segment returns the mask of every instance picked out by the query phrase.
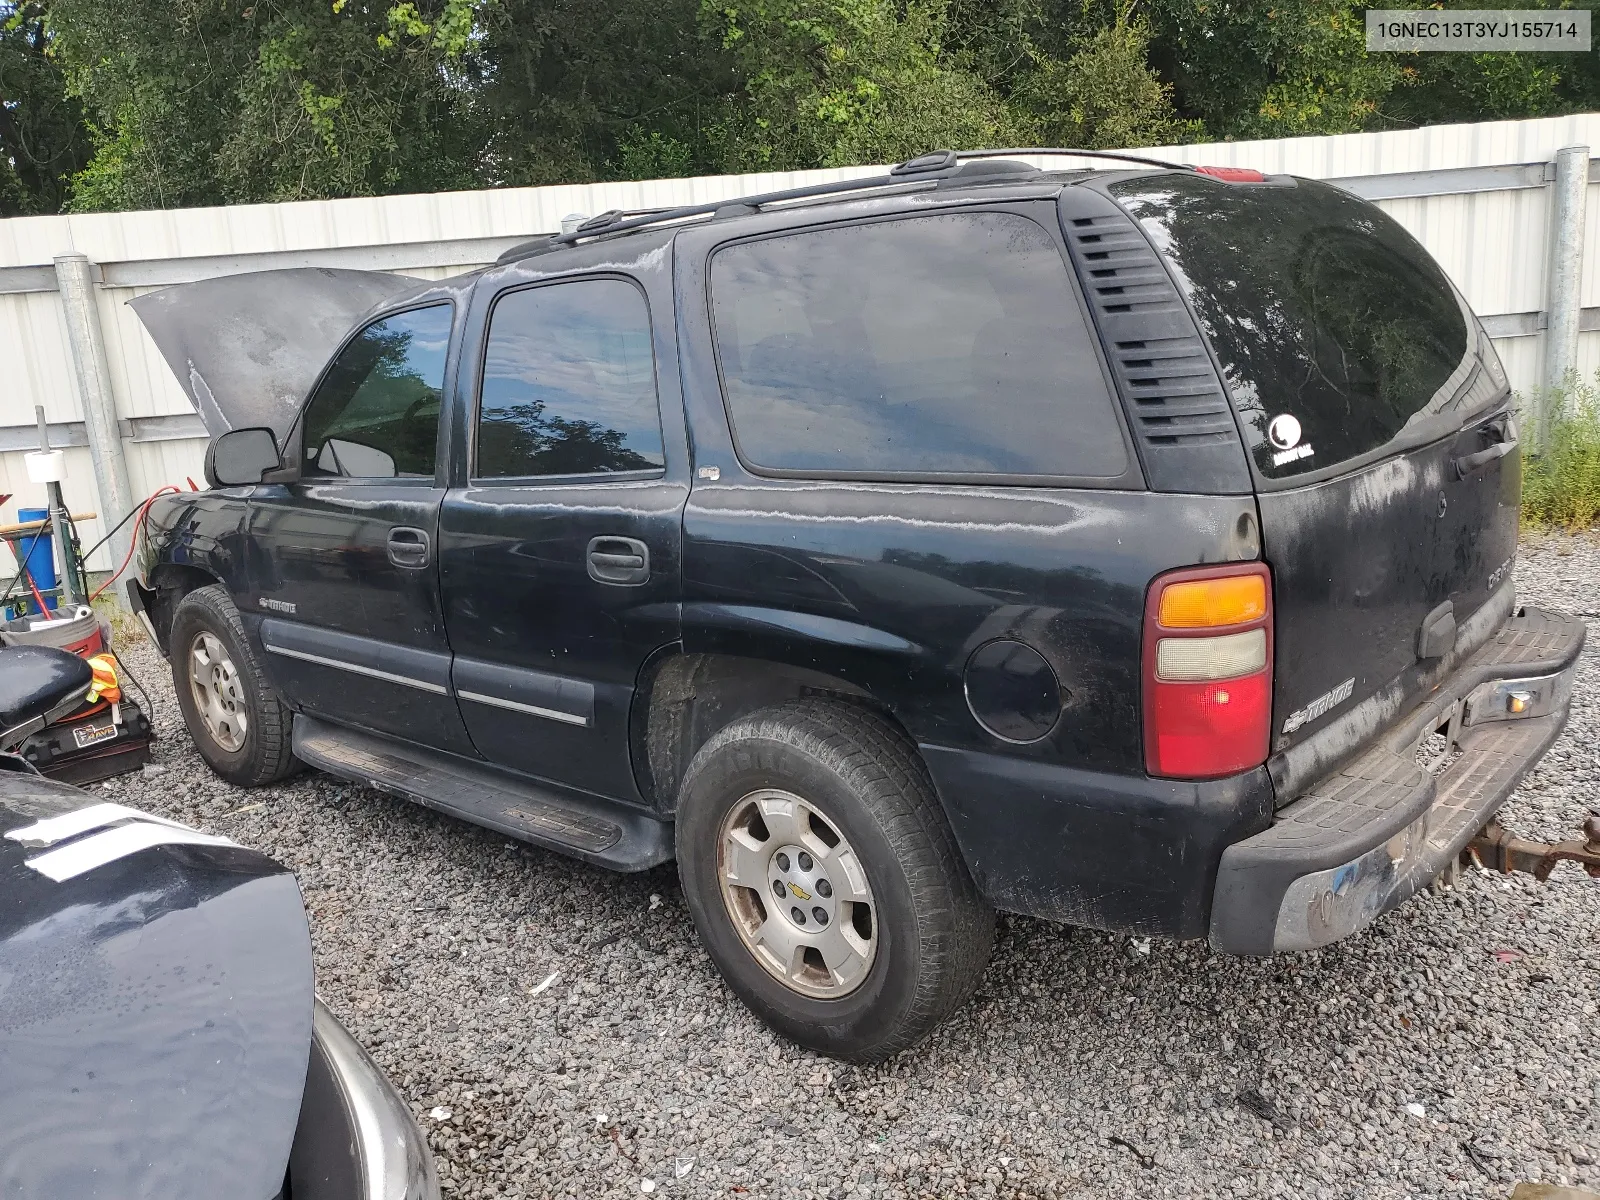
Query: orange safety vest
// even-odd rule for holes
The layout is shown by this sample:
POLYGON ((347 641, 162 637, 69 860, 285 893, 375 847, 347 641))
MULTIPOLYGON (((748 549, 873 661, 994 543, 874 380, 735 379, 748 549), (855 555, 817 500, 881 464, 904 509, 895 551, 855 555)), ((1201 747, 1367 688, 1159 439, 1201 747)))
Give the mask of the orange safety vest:
POLYGON ((88 658, 93 676, 85 702, 93 705, 100 702, 113 703, 120 703, 121 693, 116 660, 111 653, 102 653, 88 658))

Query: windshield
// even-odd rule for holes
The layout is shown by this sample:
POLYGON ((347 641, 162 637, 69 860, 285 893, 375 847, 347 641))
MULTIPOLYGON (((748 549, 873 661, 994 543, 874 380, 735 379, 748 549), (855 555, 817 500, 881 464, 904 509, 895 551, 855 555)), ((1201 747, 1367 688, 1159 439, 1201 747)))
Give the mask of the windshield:
POLYGON ((1379 209, 1332 186, 1299 179, 1294 186, 1245 187, 1175 172, 1123 181, 1110 189, 1174 264, 1223 368, 1253 459, 1264 477, 1277 479, 1316 471, 1384 447, 1454 402, 1477 367, 1475 330, 1469 334, 1470 315, 1442 269, 1400 225, 1379 209))

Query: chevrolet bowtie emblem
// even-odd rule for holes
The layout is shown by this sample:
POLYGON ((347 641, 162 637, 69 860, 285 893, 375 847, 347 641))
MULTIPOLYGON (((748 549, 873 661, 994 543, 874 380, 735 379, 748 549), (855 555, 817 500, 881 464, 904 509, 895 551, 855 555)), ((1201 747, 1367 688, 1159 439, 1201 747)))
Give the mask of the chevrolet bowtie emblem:
POLYGON ((804 901, 810 901, 811 895, 799 886, 791 882, 788 886, 792 894, 798 899, 804 901))

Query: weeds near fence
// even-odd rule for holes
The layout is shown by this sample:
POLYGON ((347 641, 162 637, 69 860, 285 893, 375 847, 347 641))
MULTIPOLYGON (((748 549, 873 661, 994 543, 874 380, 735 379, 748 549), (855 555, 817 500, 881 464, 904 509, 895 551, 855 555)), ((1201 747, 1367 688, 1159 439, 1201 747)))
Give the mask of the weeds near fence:
POLYGON ((1547 402, 1553 415, 1548 438, 1541 454, 1523 456, 1523 522, 1536 526, 1557 526, 1572 530, 1591 527, 1600 513, 1600 373, 1593 382, 1579 382, 1569 389, 1549 396, 1547 402))

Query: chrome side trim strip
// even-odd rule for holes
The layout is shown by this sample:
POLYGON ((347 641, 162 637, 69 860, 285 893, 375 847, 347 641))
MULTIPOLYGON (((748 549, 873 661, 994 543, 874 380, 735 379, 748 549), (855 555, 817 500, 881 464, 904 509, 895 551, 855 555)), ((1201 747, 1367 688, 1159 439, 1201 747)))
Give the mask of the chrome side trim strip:
POLYGON ((542 707, 494 696, 458 689, 456 694, 459 699, 474 701, 481 704, 524 713, 569 724, 587 727, 589 723, 588 718, 580 715, 542 707))
POLYGON ((431 682, 404 676, 357 664, 322 656, 299 650, 272 644, 264 641, 263 645, 268 652, 379 679, 439 695, 449 695, 448 688, 431 682))

